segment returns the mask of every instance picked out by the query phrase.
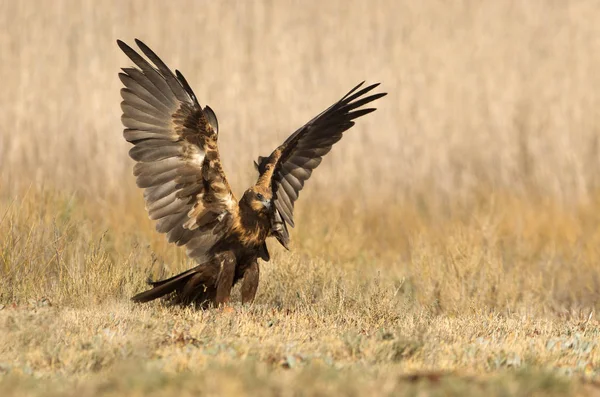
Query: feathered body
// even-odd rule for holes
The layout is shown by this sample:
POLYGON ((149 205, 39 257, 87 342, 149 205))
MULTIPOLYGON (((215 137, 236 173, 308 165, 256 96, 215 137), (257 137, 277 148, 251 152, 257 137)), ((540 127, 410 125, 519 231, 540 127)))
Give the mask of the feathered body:
POLYGON ((218 147, 218 122, 215 114, 209 106, 202 108, 186 80, 178 70, 174 74, 151 49, 140 41, 135 41, 148 60, 119 40, 118 45, 138 68, 125 68, 119 76, 125 87, 121 91, 125 139, 134 145, 129 154, 136 163, 133 170, 137 185, 144 190, 144 197, 150 218, 156 221, 157 232, 166 233, 169 241, 186 247, 186 254, 198 263, 196 267, 168 279, 151 283, 153 288, 132 297, 135 302, 146 302, 169 294, 174 303, 204 305, 227 303, 233 284, 242 279, 242 302, 254 300, 259 280, 259 259, 269 261, 266 239, 273 236, 287 249, 289 241, 288 225, 293 227, 293 208, 304 183, 331 148, 354 123, 353 119, 372 112, 374 108, 358 109, 364 105, 386 95, 382 93, 367 95, 377 84, 360 89, 362 82, 341 99, 295 132, 267 157, 259 157, 255 165, 259 172, 257 183, 248 189, 238 201, 232 192, 222 167, 218 147))

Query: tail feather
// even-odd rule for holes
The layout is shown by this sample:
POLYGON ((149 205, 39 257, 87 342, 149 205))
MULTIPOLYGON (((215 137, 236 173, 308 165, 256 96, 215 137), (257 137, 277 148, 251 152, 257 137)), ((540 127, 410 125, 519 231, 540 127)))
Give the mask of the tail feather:
POLYGON ((187 271, 167 279, 156 282, 150 282, 153 288, 138 294, 132 297, 131 300, 138 303, 148 302, 161 297, 181 288, 194 273, 195 273, 196 269, 191 269, 187 271))
POLYGON ((179 278, 186 275, 190 275, 196 271, 196 268, 193 268, 181 273, 166 279, 161 280, 157 281, 153 281, 149 278, 147 282, 148 284, 154 286, 152 287, 157 287, 162 285, 179 278))

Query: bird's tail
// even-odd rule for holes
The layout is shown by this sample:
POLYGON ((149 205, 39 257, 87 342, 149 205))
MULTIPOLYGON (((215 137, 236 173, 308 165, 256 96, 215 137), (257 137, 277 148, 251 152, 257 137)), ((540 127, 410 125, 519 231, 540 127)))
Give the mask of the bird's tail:
POLYGON ((166 295, 177 290, 181 290, 191 276, 193 276, 197 269, 191 269, 187 271, 167 279, 155 282, 149 282, 153 287, 153 288, 138 294, 132 297, 131 300, 138 303, 148 302, 166 295))

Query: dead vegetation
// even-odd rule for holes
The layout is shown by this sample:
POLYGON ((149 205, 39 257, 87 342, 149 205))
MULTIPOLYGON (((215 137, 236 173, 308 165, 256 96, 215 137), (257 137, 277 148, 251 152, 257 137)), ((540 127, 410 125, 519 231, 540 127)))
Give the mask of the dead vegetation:
POLYGON ((463 2, 452 5, 434 0, 420 3, 385 1, 348 6, 339 1, 302 3, 241 2, 98 2, 62 0, 42 5, 33 1, 0 3, 0 57, 0 265, 0 387, 5 395, 197 395, 359 395, 368 391, 383 395, 505 395, 594 394, 600 374, 598 306, 600 277, 600 210, 597 111, 600 100, 598 25, 600 6, 594 2, 463 2), (271 244, 272 262, 263 265, 256 305, 236 308, 236 314, 131 304, 127 298, 142 289, 147 276, 169 275, 190 266, 183 252, 168 245, 146 217, 140 192, 135 188, 120 122, 118 67, 129 65, 114 40, 140 37, 185 75, 203 104, 209 103, 219 117, 224 168, 237 193, 253 179, 252 159, 269 151, 282 139, 362 79, 380 80, 388 94, 375 114, 357 125, 316 171, 299 200, 291 253, 271 244))

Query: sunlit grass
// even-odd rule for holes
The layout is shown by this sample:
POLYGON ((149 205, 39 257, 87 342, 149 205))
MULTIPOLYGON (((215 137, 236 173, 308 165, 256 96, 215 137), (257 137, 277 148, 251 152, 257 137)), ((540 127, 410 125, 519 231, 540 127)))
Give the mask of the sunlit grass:
POLYGON ((557 2, 364 2, 320 1, 299 3, 256 1, 107 2, 60 0, 49 3, 0 1, 0 82, 0 395, 297 395, 551 395, 594 393, 600 374, 598 307, 600 300, 600 172, 598 130, 600 47, 597 3, 585 1, 557 2), (235 191, 240 192, 256 177, 251 161, 264 154, 361 80, 380 81, 389 95, 378 103, 378 111, 360 120, 316 170, 297 203, 290 252, 270 241, 271 262, 261 264, 261 279, 255 305, 242 307, 236 289, 233 313, 164 307, 160 302, 134 306, 128 298, 145 288, 146 278, 168 276, 192 266, 182 250, 168 244, 146 215, 141 192, 135 187, 120 121, 118 69, 130 63, 114 44, 117 37, 130 43, 135 36, 144 40, 172 67, 182 70, 203 105, 210 104, 219 117, 221 150, 225 169, 235 191))

